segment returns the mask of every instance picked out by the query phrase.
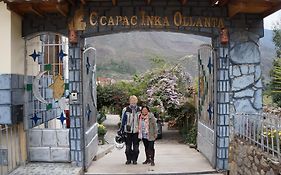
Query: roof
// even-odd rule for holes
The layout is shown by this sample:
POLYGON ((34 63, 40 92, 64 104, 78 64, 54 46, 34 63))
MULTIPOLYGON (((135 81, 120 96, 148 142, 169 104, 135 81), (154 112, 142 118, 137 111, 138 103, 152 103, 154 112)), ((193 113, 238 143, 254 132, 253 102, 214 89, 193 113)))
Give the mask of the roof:
MULTIPOLYGON (((113 6, 118 5, 118 0, 0 0, 8 4, 8 8, 13 11, 19 14, 19 15, 23 15, 27 13, 31 13, 42 17, 46 13, 58 13, 66 17, 69 11, 70 6, 74 6, 79 2, 86 4, 92 1, 111 1, 113 6)), ((253 14, 260 14, 265 17, 281 9, 281 0, 210 0, 210 6, 228 6, 229 17, 232 17, 240 13, 253 14)), ((184 6, 188 6, 188 0, 173 0, 178 1, 184 6)), ((144 0, 148 5, 154 2, 152 0, 144 0)))

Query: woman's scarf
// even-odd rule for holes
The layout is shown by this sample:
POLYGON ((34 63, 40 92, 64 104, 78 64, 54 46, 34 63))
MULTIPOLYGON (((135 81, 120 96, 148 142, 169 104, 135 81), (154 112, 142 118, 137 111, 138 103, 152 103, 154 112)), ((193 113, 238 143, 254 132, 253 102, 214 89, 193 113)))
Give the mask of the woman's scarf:
POLYGON ((142 133, 142 122, 144 119, 145 125, 145 132, 147 135, 148 137, 149 135, 149 113, 145 116, 141 114, 139 116, 139 138, 141 139, 143 138, 142 133))

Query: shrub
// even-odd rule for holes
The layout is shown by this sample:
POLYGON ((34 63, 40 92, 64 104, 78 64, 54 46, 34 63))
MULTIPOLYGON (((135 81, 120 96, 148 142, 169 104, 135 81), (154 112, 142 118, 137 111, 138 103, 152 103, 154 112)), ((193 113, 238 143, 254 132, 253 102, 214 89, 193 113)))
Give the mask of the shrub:
POLYGON ((99 124, 98 127, 98 136, 104 136, 106 134, 107 130, 105 126, 101 124, 99 124))

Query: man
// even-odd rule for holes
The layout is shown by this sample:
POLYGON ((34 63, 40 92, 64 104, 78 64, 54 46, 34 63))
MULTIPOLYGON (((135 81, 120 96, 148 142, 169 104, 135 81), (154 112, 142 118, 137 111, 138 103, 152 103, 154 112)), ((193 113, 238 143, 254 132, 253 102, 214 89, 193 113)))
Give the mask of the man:
POLYGON ((125 140, 126 146, 126 151, 125 149, 126 159, 127 157, 126 165, 133 163, 134 165, 137 164, 137 161, 139 153, 139 137, 138 139, 139 122, 138 117, 140 112, 140 108, 137 105, 138 100, 136 96, 130 96, 129 101, 130 105, 126 107, 122 110, 122 116, 121 127, 119 131, 118 132, 124 133, 126 137, 126 142, 125 140))

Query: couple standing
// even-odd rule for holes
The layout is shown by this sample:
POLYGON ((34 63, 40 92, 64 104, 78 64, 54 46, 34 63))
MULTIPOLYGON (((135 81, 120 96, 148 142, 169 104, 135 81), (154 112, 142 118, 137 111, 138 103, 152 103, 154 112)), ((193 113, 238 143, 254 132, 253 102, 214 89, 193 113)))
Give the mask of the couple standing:
POLYGON ((130 96, 129 101, 130 105, 124 108, 122 112, 122 116, 121 127, 119 132, 124 132, 126 136, 125 145, 126 143, 126 148, 125 152, 127 160, 126 163, 127 165, 132 163, 137 165, 137 161, 139 153, 139 143, 141 139, 144 144, 145 148, 146 160, 142 164, 151 164, 151 166, 155 166, 154 159, 155 151, 154 146, 154 142, 157 137, 157 126, 156 119, 147 106, 144 106, 140 108, 137 104, 138 100, 136 96, 130 96))

